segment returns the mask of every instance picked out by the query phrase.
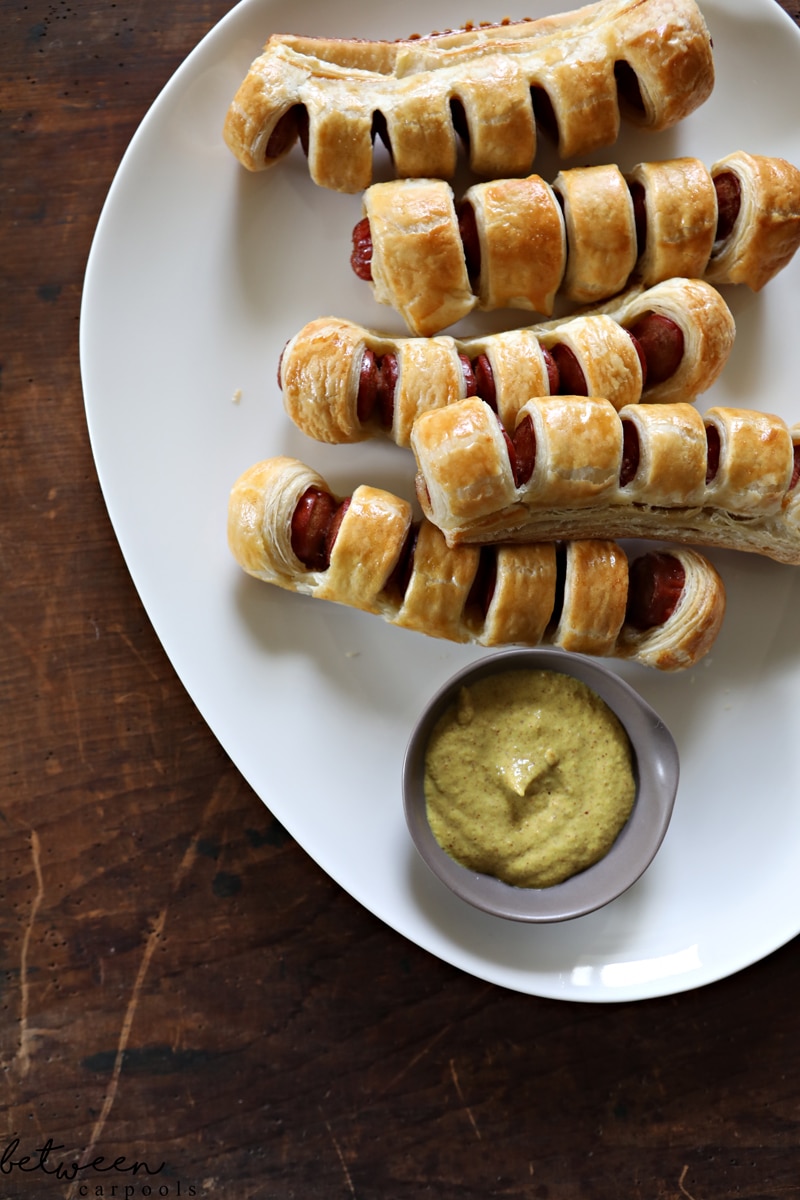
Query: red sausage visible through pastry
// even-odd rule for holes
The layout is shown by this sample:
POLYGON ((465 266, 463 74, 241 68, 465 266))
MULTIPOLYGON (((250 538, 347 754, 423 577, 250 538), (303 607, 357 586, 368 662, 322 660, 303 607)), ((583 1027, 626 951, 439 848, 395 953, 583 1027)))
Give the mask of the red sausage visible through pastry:
POLYGON ((351 267, 358 278, 367 282, 372 281, 372 273, 371 268, 373 248, 369 219, 364 217, 353 229, 352 240, 351 267))
POLYGON ((629 420, 622 420, 623 446, 619 483, 620 487, 624 487, 633 480, 638 470, 640 459, 640 448, 638 434, 635 423, 629 420))
POLYGON ((587 395, 587 387, 585 375, 574 352, 564 343, 557 343, 552 346, 551 356, 557 372, 558 381, 555 393, 551 387, 551 394, 578 395, 587 395))
POLYGON ((304 105, 298 104, 288 109, 278 120, 267 142, 265 153, 265 159, 270 160, 276 158, 287 152, 299 137, 304 154, 308 155, 309 137, 309 120, 308 113, 304 105))
POLYGON ((376 357, 372 351, 367 348, 364 352, 360 372, 357 399, 357 415, 360 422, 365 424, 372 417, 377 399, 379 376, 379 372, 376 362, 376 357))
POLYGON ((741 205, 741 186, 739 178, 732 172, 722 172, 713 179, 717 197, 718 218, 715 241, 725 240, 731 233, 738 217, 741 205))
POLYGON ((629 569, 629 587, 625 621, 639 631, 665 624, 675 611, 685 586, 685 570, 682 564, 675 556, 665 552, 649 552, 634 561, 629 569))
MULTIPOLYGON (((713 179, 717 202, 717 223, 714 242, 724 241, 731 233, 738 217, 741 205, 741 186, 739 178, 732 172, 722 172, 713 179)), ((629 186, 633 207, 637 241, 637 254, 640 258, 645 251, 647 238, 646 192, 643 183, 634 180, 629 186)))
POLYGON ((306 490, 300 499, 292 516, 291 525, 291 543, 294 554, 309 570, 320 571, 326 570, 329 564, 329 537, 339 505, 331 494, 321 489, 312 487, 306 490))
MULTIPOLYGON (((398 376, 398 365, 396 355, 389 353, 379 357, 365 347, 360 370, 356 404, 358 420, 363 424, 376 415, 382 428, 390 429, 393 422, 394 399, 398 376)), ((493 371, 487 355, 480 355, 471 361, 466 355, 459 354, 464 384, 464 397, 479 396, 496 411, 497 399, 493 371)), ((558 369, 552 356, 546 349, 542 348, 551 394, 559 394, 560 380, 558 369)), ((569 394, 586 394, 585 390, 581 393, 573 392, 569 394)))
POLYGON ((793 468, 789 487, 789 491, 793 490, 797 485, 800 480, 800 442, 793 445, 793 468))
POLYGON ((516 427, 512 441, 513 453, 510 457, 516 487, 522 487, 530 480, 535 467, 536 455, 536 438, 535 431, 531 417, 526 414, 516 427))
POLYGON ((467 609, 477 609, 482 619, 486 618, 495 591, 497 575, 497 554, 495 548, 490 546, 485 546, 480 549, 478 567, 469 592, 466 605, 467 609))
POLYGON ((365 347, 360 370, 356 406, 359 422, 366 423, 376 414, 382 427, 390 429, 393 422, 394 398, 398 375, 397 357, 391 353, 379 357, 365 347))
POLYGON ((719 431, 716 426, 709 423, 706 427, 707 455, 706 484, 710 484, 715 478, 719 468, 721 449, 721 444, 719 431))
POLYGON ((644 366, 643 371, 647 385, 654 386, 672 377, 678 369, 684 354, 684 335, 679 325, 670 318, 658 313, 652 312, 641 315, 627 330, 633 340, 644 366))
MULTIPOLYGON (((626 621, 636 629, 645 630, 665 623, 674 613, 685 587, 685 571, 679 560, 667 552, 646 552, 630 566, 626 621)), ((343 518, 350 504, 349 498, 339 502, 325 490, 311 486, 300 497, 291 521, 291 538, 293 553, 311 571, 325 571, 329 566, 331 552, 343 518)), ((467 608, 477 609, 483 619, 487 615, 495 589, 497 574, 497 548, 485 545, 481 550, 478 567, 466 601, 467 608)), ((419 526, 414 522, 410 527, 396 564, 385 585, 385 590, 402 598, 410 582, 419 526)))

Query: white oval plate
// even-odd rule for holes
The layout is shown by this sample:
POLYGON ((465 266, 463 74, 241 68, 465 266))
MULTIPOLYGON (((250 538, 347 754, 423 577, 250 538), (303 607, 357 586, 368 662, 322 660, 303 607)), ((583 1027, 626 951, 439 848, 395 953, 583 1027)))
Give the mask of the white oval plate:
MULTIPOLYGON (((521 992, 579 1001, 621 1001, 668 994, 715 981, 762 958, 800 931, 800 760, 796 752, 800 690, 800 573, 754 556, 714 553, 730 595, 726 624, 712 655, 690 673, 666 678, 633 665, 619 668, 670 725, 682 755, 681 784, 671 829, 653 866, 630 891, 606 909, 561 926, 533 928, 484 915, 458 900, 433 878, 411 844, 402 813, 401 768, 408 737, 418 711, 449 675, 482 653, 387 626, 378 618, 279 591, 244 577, 228 553, 225 532, 227 493, 238 475, 260 457, 289 453, 317 468, 343 495, 363 481, 411 496, 411 460, 395 446, 324 447, 306 439, 285 418, 275 376, 285 341, 310 319, 331 313, 400 334, 402 326, 349 271, 350 231, 360 215, 360 197, 335 195, 312 185, 300 150, 273 171, 250 176, 234 159, 220 137, 226 107, 270 32, 390 38, 506 16, 505 0, 484 0, 472 15, 454 0, 408 0, 402 8, 373 0, 243 0, 196 48, 156 100, 122 160, 101 217, 87 268, 81 326, 81 361, 91 442, 111 520, 142 601, 175 668, 215 735, 261 798, 322 869, 378 917, 420 946, 471 974, 521 992)), ((773 0, 709 0, 703 5, 716 47, 717 84, 712 98, 676 130, 657 136, 627 133, 607 156, 626 169, 640 161, 691 153, 709 163, 738 148, 800 161, 797 97, 800 34, 773 0)), ((736 346, 724 376, 702 402, 756 407, 798 419, 800 256, 758 296, 737 288, 725 292, 739 325, 736 346)), ((531 321, 518 312, 463 322, 456 333, 531 321)), ((523 15, 535 17, 573 4, 534 0, 523 15)), ((559 165, 545 154, 537 158, 536 171, 553 179, 559 165)))

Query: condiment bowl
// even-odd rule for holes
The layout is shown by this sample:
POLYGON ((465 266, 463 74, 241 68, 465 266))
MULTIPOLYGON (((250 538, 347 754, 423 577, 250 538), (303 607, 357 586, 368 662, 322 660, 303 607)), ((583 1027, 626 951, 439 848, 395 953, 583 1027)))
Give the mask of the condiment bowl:
POLYGON ((634 688, 602 661, 554 649, 539 648, 511 650, 489 655, 458 672, 433 696, 416 724, 406 751, 403 769, 404 810, 409 832, 424 862, 453 893, 480 910, 511 920, 533 923, 559 922, 576 918, 603 907, 629 889, 651 864, 664 838, 671 820, 679 779, 679 758, 675 740, 659 716, 634 688), (610 850, 599 861, 562 882, 542 888, 512 886, 492 876, 478 873, 461 865, 439 845, 428 822, 424 784, 426 750, 436 722, 464 685, 476 682, 487 675, 519 669, 553 671, 575 677, 594 691, 614 712, 625 729, 632 748, 636 791, 632 812, 610 850))

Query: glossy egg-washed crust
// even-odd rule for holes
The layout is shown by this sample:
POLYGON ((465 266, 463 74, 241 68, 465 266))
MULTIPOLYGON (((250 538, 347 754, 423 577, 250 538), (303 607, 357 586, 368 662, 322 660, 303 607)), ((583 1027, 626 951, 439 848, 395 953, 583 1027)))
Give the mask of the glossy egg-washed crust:
POLYGON ((603 0, 570 12, 537 20, 471 26, 462 30, 391 42, 273 34, 249 69, 230 106, 224 126, 226 143, 245 166, 254 171, 269 167, 286 152, 267 158, 267 146, 279 121, 291 110, 302 106, 308 119, 308 166, 315 183, 342 192, 360 192, 373 181, 373 114, 381 114, 397 176, 451 178, 456 170, 458 141, 451 104, 461 105, 468 129, 469 161, 472 170, 483 177, 525 174, 535 160, 537 136, 530 89, 546 91, 558 130, 558 151, 565 158, 613 144, 619 133, 621 104, 614 67, 625 62, 637 79, 642 105, 623 107, 625 117, 656 131, 677 123, 707 99, 714 85, 713 51, 707 26, 694 0, 603 0))
POLYGON ((617 412, 609 402, 598 398, 558 397, 530 400, 519 412, 516 423, 532 419, 536 449, 534 470, 527 482, 517 486, 502 430, 495 414, 481 400, 469 399, 419 418, 410 438, 418 465, 417 494, 426 516, 441 528, 450 544, 598 537, 655 538, 759 553, 785 563, 800 564, 800 487, 793 485, 796 446, 800 439, 800 424, 790 428, 780 417, 747 409, 713 407, 702 415, 691 405, 631 405, 617 412), (632 423, 639 452, 638 468, 630 481, 622 484, 625 421, 632 423), (719 448, 718 465, 707 483, 709 427, 719 448))
POLYGON ((383 617, 389 623, 433 637, 486 646, 552 644, 573 652, 632 659, 667 672, 691 666, 709 650, 719 631, 725 611, 725 592, 718 573, 704 557, 687 548, 670 548, 668 552, 681 563, 685 574, 683 590, 674 611, 663 624, 641 631, 626 620, 630 568, 623 548, 608 540, 576 541, 566 545, 566 572, 557 624, 551 620, 557 603, 556 543, 498 546, 496 553, 496 580, 491 601, 484 617, 469 609, 468 600, 482 557, 478 547, 449 548, 439 529, 424 519, 420 524, 410 577, 401 597, 386 586, 400 558, 412 521, 412 508, 405 500, 369 485, 356 488, 340 526, 325 571, 308 570, 292 548, 292 516, 309 487, 331 492, 326 482, 317 472, 295 459, 281 456, 260 462, 243 473, 231 490, 228 512, 228 541, 235 559, 247 574, 290 591, 343 604, 383 617))
POLYGON ((672 279, 648 290, 637 285, 615 299, 574 316, 521 329, 457 339, 446 335, 429 338, 390 337, 337 317, 320 318, 307 324, 287 343, 280 362, 280 380, 286 412, 302 431, 321 442, 350 443, 388 434, 398 445, 408 446, 413 423, 420 414, 465 399, 465 382, 459 354, 472 360, 484 353, 490 361, 496 389, 498 415, 505 426, 514 427, 518 412, 531 397, 549 395, 548 375, 542 351, 562 342, 576 355, 591 395, 603 395, 617 408, 643 399, 649 402, 691 401, 715 383, 732 350, 735 334, 734 318, 718 291, 698 280, 672 279), (680 366, 671 377, 642 391, 642 369, 627 329, 642 315, 653 312, 671 318, 683 332, 684 348, 680 366), (383 429, 376 417, 362 423, 356 410, 362 360, 367 349, 377 356, 395 354, 398 362, 392 429, 383 429))
POLYGON ((639 164, 624 175, 614 164, 563 169, 551 185, 536 175, 474 184, 461 197, 473 214, 481 264, 477 278, 470 277, 455 197, 449 183, 435 179, 403 179, 372 185, 364 194, 362 208, 370 227, 372 288, 376 301, 394 307, 415 335, 434 335, 476 310, 519 308, 550 315, 558 298, 577 303, 591 303, 614 295, 634 280, 647 287, 676 276, 703 278, 716 285, 745 283, 757 292, 790 261, 800 244, 800 170, 785 160, 735 151, 708 167, 692 156, 639 164), (714 180, 726 174, 734 175, 740 190, 740 208, 730 231, 718 239, 718 201, 714 180), (631 187, 643 188, 646 235, 643 251, 638 243, 631 187))

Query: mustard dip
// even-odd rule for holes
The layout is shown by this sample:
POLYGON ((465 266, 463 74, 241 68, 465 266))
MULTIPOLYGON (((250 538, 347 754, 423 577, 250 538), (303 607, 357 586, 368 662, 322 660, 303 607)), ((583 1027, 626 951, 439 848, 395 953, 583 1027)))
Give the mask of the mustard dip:
POLYGON ((453 859, 470 869, 521 887, 545 888, 563 881, 601 859, 609 850, 629 817, 636 794, 631 745, 619 719, 596 693, 578 679, 554 671, 522 669, 496 673, 465 687, 435 725, 426 753, 424 782, 428 821, 436 840, 453 859))

